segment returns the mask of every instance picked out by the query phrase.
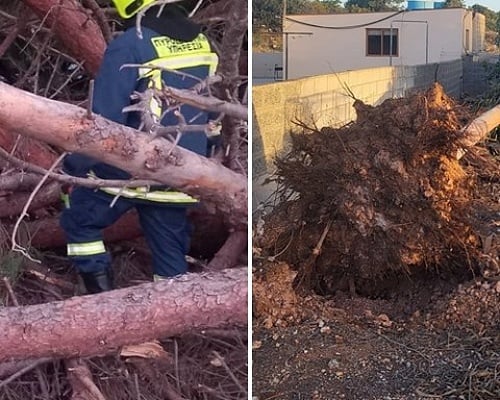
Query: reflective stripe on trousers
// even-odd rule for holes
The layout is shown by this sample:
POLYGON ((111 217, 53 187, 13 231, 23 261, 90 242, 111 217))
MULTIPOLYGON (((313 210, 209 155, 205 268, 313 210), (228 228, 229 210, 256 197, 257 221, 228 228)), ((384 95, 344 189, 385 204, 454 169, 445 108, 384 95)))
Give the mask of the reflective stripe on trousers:
POLYGON ((94 242, 78 243, 67 243, 67 256, 87 256, 101 254, 106 252, 105 246, 103 241, 92 241, 94 242))

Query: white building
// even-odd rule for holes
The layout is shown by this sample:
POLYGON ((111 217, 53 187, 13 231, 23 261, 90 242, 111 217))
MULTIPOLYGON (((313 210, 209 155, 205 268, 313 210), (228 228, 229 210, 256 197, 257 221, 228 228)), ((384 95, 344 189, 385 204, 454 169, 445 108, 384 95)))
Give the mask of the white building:
POLYGON ((482 14, 460 8, 408 10, 394 12, 362 13, 315 15, 286 15, 283 25, 283 36, 284 50, 283 54, 284 78, 289 79, 372 67, 404 65, 408 66, 449 61, 459 59, 464 55, 484 50, 485 18, 482 14))

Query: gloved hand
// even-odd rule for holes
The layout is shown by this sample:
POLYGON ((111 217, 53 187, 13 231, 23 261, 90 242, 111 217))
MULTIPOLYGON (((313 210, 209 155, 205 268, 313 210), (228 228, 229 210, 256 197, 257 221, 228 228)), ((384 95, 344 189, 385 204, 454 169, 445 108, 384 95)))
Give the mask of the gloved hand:
POLYGON ((206 127, 205 133, 207 136, 208 141, 207 142, 207 157, 214 157, 217 151, 222 145, 222 134, 221 136, 222 125, 220 122, 213 120, 209 120, 207 124, 207 129, 206 127))
POLYGON ((66 183, 61 186, 61 194, 60 196, 65 208, 69 209, 70 207, 70 195, 73 188, 70 184, 66 184, 66 183))
POLYGON ((208 138, 213 138, 221 135, 222 126, 221 122, 213 120, 209 120, 207 124, 207 128, 206 128, 205 132, 208 138))

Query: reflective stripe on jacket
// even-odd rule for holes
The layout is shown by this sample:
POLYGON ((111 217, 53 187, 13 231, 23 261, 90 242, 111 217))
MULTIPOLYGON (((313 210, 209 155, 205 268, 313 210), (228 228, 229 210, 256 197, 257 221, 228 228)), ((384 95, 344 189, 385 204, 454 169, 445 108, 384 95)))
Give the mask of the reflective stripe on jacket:
MULTIPOLYGON (((151 190, 148 187, 143 186, 134 188, 120 187, 102 187, 100 190, 110 195, 134 199, 163 203, 174 203, 178 205, 183 204, 194 204, 198 202, 198 200, 182 192, 170 190, 151 190)), ((96 178, 96 174, 91 170, 87 177, 91 179, 96 178)))
MULTIPOLYGON (((162 89, 162 69, 167 70, 180 70, 199 67, 208 67, 208 76, 214 76, 218 63, 218 58, 217 54, 211 51, 210 43, 204 35, 200 33, 197 38, 190 42, 182 42, 165 36, 155 37, 151 38, 151 43, 156 53, 157 57, 143 64, 145 66, 139 69, 139 74, 140 78, 148 79, 148 88, 162 89)), ((162 113, 162 108, 156 99, 152 98, 150 104, 150 109, 158 123, 162 113)))

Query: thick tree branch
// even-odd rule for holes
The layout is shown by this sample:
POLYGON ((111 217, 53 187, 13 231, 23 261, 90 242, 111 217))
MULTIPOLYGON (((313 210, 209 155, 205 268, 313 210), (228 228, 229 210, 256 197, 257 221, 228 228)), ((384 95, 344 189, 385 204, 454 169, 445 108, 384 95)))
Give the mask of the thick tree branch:
POLYGON ((224 244, 215 255, 208 265, 208 270, 221 270, 233 267, 237 264, 239 258, 244 250, 247 246, 247 231, 236 231, 231 233, 224 244))
POLYGON ((93 19, 89 17, 81 5, 75 0, 65 0, 61 6, 60 0, 23 0, 25 4, 31 8, 36 13, 40 19, 46 21, 49 26, 54 26, 55 33, 64 44, 72 55, 79 60, 84 61, 84 68, 94 76, 98 71, 106 45, 101 29, 93 19))
MULTIPOLYGON (((65 246, 66 242, 65 236, 60 226, 58 217, 51 217, 43 218, 31 221, 27 221, 22 224, 20 229, 24 235, 28 237, 29 241, 27 245, 32 246, 38 249, 45 249, 61 247, 65 246)), ((135 212, 128 212, 117 221, 116 223, 105 229, 103 233, 105 242, 110 243, 125 240, 131 240, 141 236, 142 232, 140 226, 137 216, 135 212)), ((7 224, 3 224, 6 234, 11 235, 14 228, 14 224, 7 224)), ((19 244, 25 245, 23 242, 19 244)))
MULTIPOLYGON (((11 154, 14 154, 18 159, 27 160, 34 164, 48 169, 56 159, 58 154, 45 143, 37 140, 26 137, 19 137, 19 135, 9 132, 2 128, 0 123, 0 147, 11 154)), ((4 167, 5 162, 0 162, 0 166, 4 167)))
MULTIPOLYGON (((59 182, 91 188, 108 187, 124 187, 133 188, 143 186, 151 186, 161 184, 157 181, 149 180, 110 180, 94 178, 83 178, 51 172, 46 169, 19 159, 12 156, 0 147, 0 156, 19 168, 31 171, 41 175, 48 175, 48 177, 59 182)), ((8 182, 2 182, 2 176, 0 176, 0 189, 5 189, 3 184, 8 183, 12 184, 10 179, 8 182)), ((24 174, 19 174, 19 184, 21 184, 24 174)), ((38 177, 37 184, 40 178, 38 177)))
MULTIPOLYGON (((4 174, 0 175, 0 191, 30 191, 36 186, 40 179, 39 175, 31 173, 15 172, 16 173, 4 174)), ((2 150, 0 147, 0 151, 2 150)))
POLYGON ((226 25, 222 42, 222 51, 219 62, 218 73, 229 79, 236 77, 239 73, 239 66, 240 54, 242 50, 242 45, 244 37, 248 30, 247 17, 248 2, 245 0, 233 0, 230 7, 231 7, 229 15, 226 21, 226 25))
POLYGON ((107 20, 105 13, 96 1, 97 0, 82 0, 82 4, 90 10, 91 10, 93 14, 96 21, 100 27, 104 38, 108 44, 113 38, 112 33, 107 20))
POLYGON ((229 223, 234 226, 245 226, 247 222, 247 179, 211 160, 174 145, 163 138, 152 139, 148 134, 120 125, 96 115, 91 119, 86 118, 86 110, 72 105, 45 99, 12 87, 0 82, 0 125, 10 131, 35 138, 63 148, 67 151, 76 151, 116 166, 137 176, 158 181, 212 204, 228 217, 229 223))
POLYGON ((473 120, 469 125, 465 127, 459 140, 459 144, 464 147, 470 147, 487 138, 488 134, 498 126, 500 125, 500 105, 497 105, 473 120))
POLYGON ((199 10, 194 14, 193 19, 196 22, 200 24, 207 25, 214 22, 224 22, 229 20, 229 11, 231 7, 232 0, 219 0, 218 2, 212 3, 208 6, 199 10))
POLYGON ((218 273, 190 274, 156 283, 149 283, 96 295, 75 297, 68 300, 24 307, 0 307, 0 362, 33 357, 83 357, 109 353, 121 346, 158 338, 178 335, 192 331, 247 323, 247 268, 226 270, 218 273))
POLYGON ((191 105, 202 110, 223 113, 228 116, 247 121, 248 119, 248 111, 247 107, 241 104, 227 102, 215 97, 208 97, 199 95, 190 90, 182 89, 178 89, 171 87, 165 87, 162 92, 166 97, 170 97, 179 102, 191 105))
POLYGON ((105 398, 93 381, 91 372, 85 362, 80 359, 70 359, 65 361, 65 365, 67 370, 68 380, 70 383, 73 390, 71 400, 106 400, 105 398))
MULTIPOLYGON (((20 215, 25 205, 30 199, 31 193, 22 192, 24 193, 15 193, 9 196, 4 196, 0 197, 0 218, 7 217, 12 217, 20 215)), ((57 202, 60 195, 60 187, 58 183, 52 182, 41 189, 36 195, 30 203, 27 211, 31 212, 38 209, 49 206, 57 202)))

